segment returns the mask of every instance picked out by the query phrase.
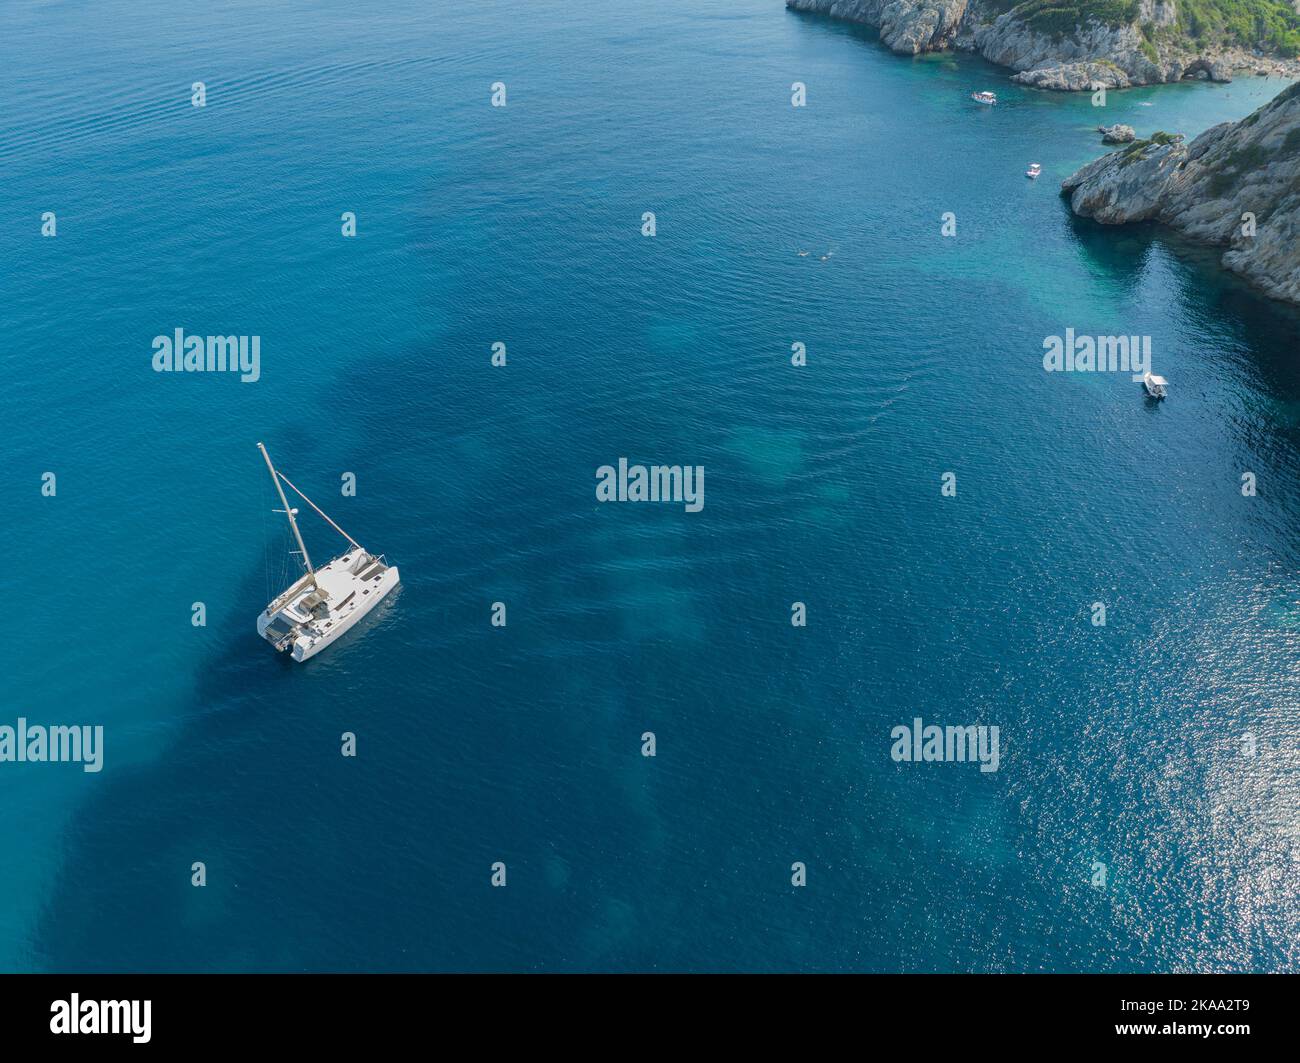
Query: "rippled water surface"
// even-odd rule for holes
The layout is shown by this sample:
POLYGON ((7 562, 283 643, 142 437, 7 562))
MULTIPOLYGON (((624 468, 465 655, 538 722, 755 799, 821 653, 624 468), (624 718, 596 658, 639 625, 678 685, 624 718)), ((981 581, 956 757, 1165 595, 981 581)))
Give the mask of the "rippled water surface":
MULTIPOLYGON (((673 0, 652 5, 244 3, 9 4, 0 41, 1 425, 3 719, 105 725, 105 768, 0 764, 0 966, 5 969, 1136 970, 1300 968, 1295 737, 1300 720, 1300 383, 1298 315, 1251 293, 1202 252, 1145 229, 1110 231, 1072 220, 1057 187, 1099 150, 1098 121, 1191 133, 1249 112, 1282 87, 1263 80, 1114 92, 1104 113, 1079 97, 1032 93, 970 55, 899 59, 866 31, 785 11, 778 0, 673 0), (284 537, 256 440, 353 535, 400 564, 404 585, 364 629, 303 667, 275 658, 252 624, 282 576, 284 537), (1148 335, 1172 396, 1156 406, 1123 374, 1045 374, 1042 339, 1065 332, 1148 335), (620 458, 706 467, 706 507, 597 504, 593 471, 620 458), (151 372, 152 338, 175 330, 261 336, 262 380, 151 372), (914 718, 1000 727, 1001 768, 892 762, 889 729, 914 718), (976 87, 1000 92, 992 110, 967 101, 976 87), (339 757, 341 732, 357 733, 358 758, 339 757), (508 603, 508 627, 488 625, 491 602, 508 603), (58 214, 58 238, 38 236, 45 210, 58 214), (807 83, 809 106, 790 107, 791 82, 807 83), (341 212, 356 212, 358 237, 340 237, 341 212), (506 890, 488 886, 496 860, 509 867, 506 890), (57 472, 57 497, 40 497, 42 472, 57 472), (488 105, 495 81, 508 84, 508 107, 488 105), (807 603, 808 627, 790 626, 793 601, 807 603)), ((312 519, 308 542, 329 557, 332 533, 312 519)))

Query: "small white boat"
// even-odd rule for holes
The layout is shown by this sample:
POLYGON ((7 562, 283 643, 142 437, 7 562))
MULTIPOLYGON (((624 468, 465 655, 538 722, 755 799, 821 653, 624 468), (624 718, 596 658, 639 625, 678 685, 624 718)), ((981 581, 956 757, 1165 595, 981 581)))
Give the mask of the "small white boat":
POLYGON ((972 93, 970 98, 976 102, 988 105, 995 105, 997 102, 997 97, 995 93, 988 91, 980 91, 972 93))
POLYGON ((1158 399, 1166 398, 1168 382, 1165 378, 1153 374, 1148 370, 1143 375, 1142 382, 1147 393, 1150 397, 1158 399))
POLYGON ((1042 169, 1041 165, 1037 163, 1032 163, 1025 173, 1026 177, 1032 179, 1036 178, 1041 175, 1042 169))
POLYGON ((387 564, 383 556, 368 553, 273 466, 263 443, 257 443, 269 469, 284 511, 298 546, 306 573, 269 603, 257 619, 257 633, 280 651, 290 651, 294 661, 305 661, 327 647, 354 626, 399 584, 398 568, 387 564), (313 567, 294 516, 299 512, 288 505, 282 483, 295 492, 350 544, 349 549, 318 569, 313 567))

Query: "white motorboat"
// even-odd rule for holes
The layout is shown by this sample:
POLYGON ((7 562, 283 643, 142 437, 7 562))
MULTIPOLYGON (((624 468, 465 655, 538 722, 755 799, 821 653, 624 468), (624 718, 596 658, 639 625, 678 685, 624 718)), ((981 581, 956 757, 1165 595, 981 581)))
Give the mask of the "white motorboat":
POLYGON ((998 101, 995 93, 988 91, 981 91, 972 93, 970 98, 976 102, 988 105, 995 105, 998 101))
POLYGON ((1166 397, 1167 393, 1168 381, 1161 376, 1155 375, 1148 370, 1143 374, 1142 382, 1147 393, 1151 398, 1162 399, 1166 397))
POLYGON ((262 442, 257 443, 269 469, 281 503, 293 534, 306 572, 268 604, 257 620, 257 633, 281 652, 289 651, 294 661, 304 661, 325 649, 356 624, 399 584, 398 567, 388 564, 383 556, 367 552, 274 467, 262 442), (289 487, 349 543, 350 549, 319 568, 314 568, 294 516, 299 512, 289 506, 282 485, 289 487))
POLYGON ((1026 177, 1032 179, 1036 178, 1041 175, 1042 169, 1041 165, 1037 163, 1032 163, 1025 173, 1026 177))

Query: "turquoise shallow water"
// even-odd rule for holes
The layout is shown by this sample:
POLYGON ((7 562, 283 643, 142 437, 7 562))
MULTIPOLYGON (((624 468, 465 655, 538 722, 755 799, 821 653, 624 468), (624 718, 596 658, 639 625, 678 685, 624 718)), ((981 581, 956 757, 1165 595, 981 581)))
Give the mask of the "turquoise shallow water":
MULTIPOLYGON (((244 3, 178 11, 165 4, 8 5, 0 47, 2 517, 4 718, 105 726, 105 770, 0 763, 0 968, 24 970, 1160 970, 1300 968, 1295 740, 1300 711, 1298 316, 1217 271, 1213 256, 1146 229, 1106 231, 1070 218, 1058 182, 1097 153, 1099 120, 1192 133, 1252 110, 1282 86, 1260 80, 1113 93, 1102 117, 1084 98, 1031 93, 973 56, 898 59, 864 31, 753 0, 627 5, 244 3), (404 586, 364 631, 301 668, 274 657, 252 628, 281 571, 283 539, 256 440, 351 533, 400 564, 404 586), (1173 395, 1156 407, 1125 377, 1044 374, 1042 340, 1064 332, 1149 335, 1173 395), (619 458, 704 465, 706 508, 596 504, 594 469, 619 458), (1001 770, 891 762, 889 728, 914 718, 1000 726, 1001 770), (174 329, 262 337, 262 380, 153 374, 151 340, 174 329), (995 110, 965 99, 986 86, 1004 97, 995 110), (358 759, 337 755, 343 730, 358 734, 358 759), (791 82, 808 84, 809 107, 790 107, 791 82), (494 600, 509 605, 505 630, 487 623, 494 600), (808 628, 789 625, 794 600, 808 603, 808 628), (357 238, 339 236, 341 212, 357 213, 357 238), (44 210, 58 214, 57 238, 38 235, 44 210), (488 886, 495 860, 508 865, 507 889, 488 886), (958 473, 958 497, 940 496, 942 472, 958 473), (508 107, 488 105, 494 81, 508 84, 508 107), (809 366, 789 365, 791 342, 807 344, 809 366), (790 887, 792 862, 807 863, 808 887, 790 887), (40 497, 42 472, 57 472, 57 497, 40 497), (488 366, 495 341, 507 343, 508 367, 488 366), (356 498, 337 493, 342 472, 357 474, 356 498)), ((328 556, 330 533, 308 523, 312 548, 328 556)))

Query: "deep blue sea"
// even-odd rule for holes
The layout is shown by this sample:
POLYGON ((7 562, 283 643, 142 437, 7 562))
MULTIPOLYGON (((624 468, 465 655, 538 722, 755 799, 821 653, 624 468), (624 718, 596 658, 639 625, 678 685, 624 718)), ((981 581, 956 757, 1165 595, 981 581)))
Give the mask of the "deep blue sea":
MULTIPOLYGON (((1214 256, 1147 228, 1112 230, 1072 219, 1058 183, 1100 152, 1099 121, 1189 133, 1247 114, 1284 86, 1262 79, 1112 92, 1107 105, 1015 87, 1006 71, 964 54, 900 59, 866 30, 751 0, 169 4, 7 2, 0 17, 0 520, 8 559, 0 576, 0 723, 102 724, 104 766, 0 763, 0 970, 597 970, 1300 970, 1300 360, 1300 317, 1219 270, 1214 256), (401 566, 402 586, 356 633, 302 666, 273 653, 253 624, 284 574, 287 541, 256 443, 357 539, 401 566), (1046 374, 1042 341, 1065 332, 1148 335, 1171 397, 1155 404, 1125 374, 1046 374), (595 469, 620 459, 706 468, 706 506, 597 503, 595 469), (261 379, 152 371, 152 340, 174 331, 261 336, 261 379), (892 761, 890 728, 913 720, 1000 727, 1001 767, 892 761), (1001 94, 996 109, 968 101, 982 87, 1001 94)), ((308 546, 327 559, 341 541, 307 513, 308 546)))

